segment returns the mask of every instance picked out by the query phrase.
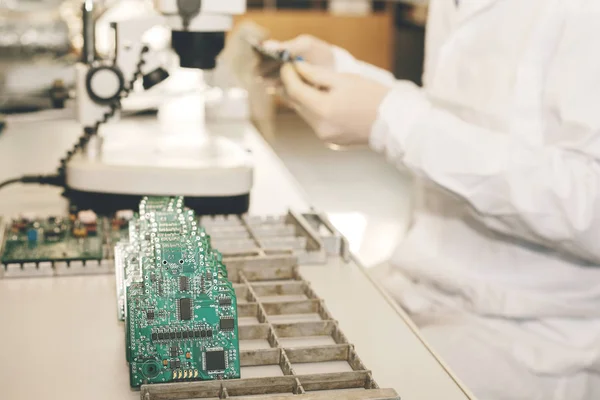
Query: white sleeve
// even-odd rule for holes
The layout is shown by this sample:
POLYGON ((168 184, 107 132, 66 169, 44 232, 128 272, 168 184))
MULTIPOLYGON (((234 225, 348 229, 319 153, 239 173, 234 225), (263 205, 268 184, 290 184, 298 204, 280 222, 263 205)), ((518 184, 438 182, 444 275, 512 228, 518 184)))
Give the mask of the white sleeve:
MULTIPOLYGON (((477 217, 490 229, 546 246, 589 261, 600 261, 600 163, 591 155, 551 145, 533 146, 513 139, 507 134, 471 125, 452 114, 431 104, 421 89, 402 81, 386 98, 380 107, 378 119, 371 132, 370 145, 377 151, 385 153, 389 159, 424 177, 468 202, 477 217)), ((600 137, 600 132, 591 132, 596 141, 600 137)))
POLYGON ((391 86, 395 84, 396 80, 394 76, 391 72, 359 60, 355 58, 346 50, 332 45, 333 48, 335 67, 334 67, 337 72, 344 73, 351 73, 360 75, 374 80, 384 85, 391 86))

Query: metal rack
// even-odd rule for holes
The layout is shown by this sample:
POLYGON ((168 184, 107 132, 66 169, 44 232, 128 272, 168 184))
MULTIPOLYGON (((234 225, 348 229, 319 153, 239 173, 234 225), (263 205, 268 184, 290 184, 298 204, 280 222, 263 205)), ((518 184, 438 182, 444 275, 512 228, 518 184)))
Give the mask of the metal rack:
POLYGON ((250 396, 267 399, 282 399, 290 396, 313 400, 328 399, 400 399, 394 389, 381 389, 329 312, 325 305, 299 273, 295 256, 289 255, 277 259, 266 257, 263 263, 257 263, 255 258, 248 263, 236 263, 228 266, 229 276, 233 282, 238 299, 238 310, 242 380, 211 381, 142 385, 140 395, 141 400, 177 400, 203 398, 244 398, 250 396))
POLYGON ((297 258, 299 264, 324 264, 329 256, 344 254, 344 258, 348 257, 347 245, 344 239, 331 225, 324 216, 316 213, 310 213, 300 214, 290 211, 286 215, 265 217, 251 216, 217 216, 203 217, 200 222, 210 236, 214 247, 222 253, 228 266, 233 262, 246 261, 254 256, 260 259, 266 256, 292 254, 297 258))

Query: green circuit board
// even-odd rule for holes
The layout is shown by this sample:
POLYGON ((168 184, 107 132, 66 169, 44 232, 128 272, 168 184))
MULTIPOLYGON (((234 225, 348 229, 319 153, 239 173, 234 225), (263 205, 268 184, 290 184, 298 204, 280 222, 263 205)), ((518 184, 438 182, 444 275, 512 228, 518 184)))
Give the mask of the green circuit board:
POLYGON ((139 214, 129 222, 129 238, 119 243, 115 250, 115 256, 120 315, 126 322, 126 356, 130 369, 130 386, 137 389, 141 384, 199 380, 240 378, 239 348, 236 295, 219 252, 212 249, 209 236, 198 224, 193 211, 184 209, 182 198, 144 198, 140 204, 139 214))
POLYGON ((86 227, 78 221, 67 218, 60 218, 52 217, 45 219, 19 219, 12 221, 6 229, 4 246, 0 246, 3 250, 0 259, 1 264, 40 262, 101 260, 104 254, 105 242, 102 224, 95 224, 86 227))

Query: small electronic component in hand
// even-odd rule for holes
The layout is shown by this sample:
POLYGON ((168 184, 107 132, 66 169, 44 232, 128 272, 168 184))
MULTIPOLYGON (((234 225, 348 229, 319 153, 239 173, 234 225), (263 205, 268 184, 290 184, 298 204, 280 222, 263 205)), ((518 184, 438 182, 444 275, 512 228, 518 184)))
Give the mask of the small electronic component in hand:
POLYGON ((288 50, 282 49, 270 49, 261 44, 250 44, 256 53, 260 55, 261 59, 261 64, 259 68, 259 75, 268 79, 279 79, 279 73, 280 69, 285 63, 297 61, 301 61, 301 57, 294 57, 288 50))

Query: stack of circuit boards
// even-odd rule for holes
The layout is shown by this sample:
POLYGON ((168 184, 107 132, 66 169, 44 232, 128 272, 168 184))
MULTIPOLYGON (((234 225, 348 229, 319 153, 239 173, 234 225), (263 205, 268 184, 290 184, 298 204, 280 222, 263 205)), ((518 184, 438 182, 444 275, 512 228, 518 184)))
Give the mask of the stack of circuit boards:
POLYGON ((129 222, 129 238, 120 242, 115 249, 115 266, 117 281, 119 315, 126 323, 126 355, 130 368, 130 385, 135 388, 143 384, 200 380, 240 378, 239 348, 236 295, 219 252, 212 248, 209 235, 199 226, 193 211, 184 208, 182 198, 144 198, 140 204, 139 214, 129 222))

